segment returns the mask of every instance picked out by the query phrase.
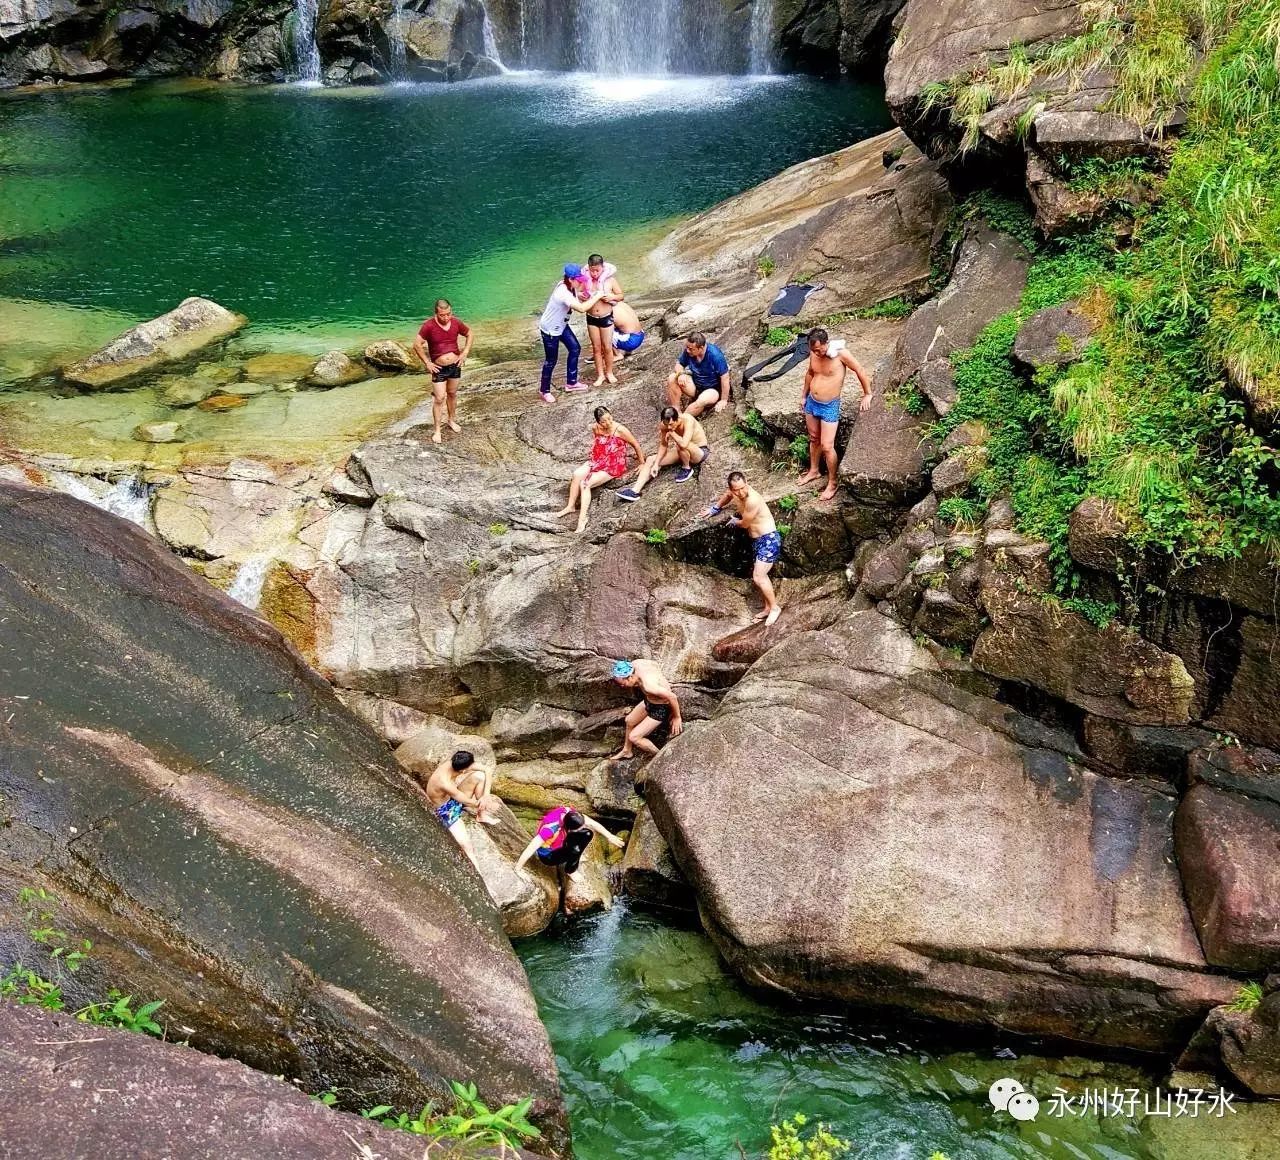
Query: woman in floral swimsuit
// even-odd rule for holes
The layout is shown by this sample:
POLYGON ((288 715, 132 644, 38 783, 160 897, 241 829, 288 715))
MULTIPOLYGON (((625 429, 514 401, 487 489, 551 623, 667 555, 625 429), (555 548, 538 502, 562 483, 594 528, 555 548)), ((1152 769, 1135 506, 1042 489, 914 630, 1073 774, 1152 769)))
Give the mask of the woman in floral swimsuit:
POLYGON ((606 406, 597 406, 594 411, 593 442, 590 459, 575 470, 572 478, 567 505, 557 513, 557 518, 562 518, 578 508, 579 516, 576 532, 580 535, 585 528, 593 489, 609 481, 621 478, 628 470, 628 447, 634 450, 638 462, 643 463, 645 458, 643 450, 627 428, 615 422, 606 406))

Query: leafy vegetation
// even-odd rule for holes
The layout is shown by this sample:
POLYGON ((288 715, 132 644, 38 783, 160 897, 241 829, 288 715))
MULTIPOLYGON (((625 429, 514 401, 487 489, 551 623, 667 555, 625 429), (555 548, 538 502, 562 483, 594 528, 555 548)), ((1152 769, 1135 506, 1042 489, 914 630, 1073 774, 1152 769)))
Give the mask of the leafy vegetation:
POLYGON ((756 267, 758 275, 762 278, 768 278, 776 271, 776 264, 773 258, 768 255, 762 255, 757 258, 756 267))
POLYGON ((885 393, 886 406, 900 409, 913 416, 923 413, 927 405, 927 400, 913 379, 885 393))
POLYGON ((946 526, 953 528, 961 527, 975 528, 980 525, 985 514, 985 504, 965 497, 954 496, 944 500, 938 505, 937 519, 946 526))
POLYGON ((492 1111, 479 1099, 475 1085, 451 1082, 450 1086, 455 1098, 455 1106, 451 1112, 436 1112, 430 1103, 416 1116, 395 1112, 390 1105, 381 1105, 361 1111, 363 1116, 385 1126, 432 1138, 505 1148, 515 1148, 540 1137, 541 1133, 527 1118, 533 1102, 531 1097, 492 1111))
POLYGON ((824 1123, 820 1122, 810 1128, 808 1118, 802 1113, 798 1112, 789 1119, 770 1127, 771 1144, 765 1160, 833 1160, 848 1153, 851 1147, 850 1143, 835 1136, 824 1123))
POLYGON ((779 498, 778 505, 781 510, 786 513, 793 513, 799 508, 799 499, 793 494, 788 494, 779 498))
MULTIPOLYGON (((0 977, 0 996, 21 1005, 31 1005, 58 1012, 68 1010, 62 990, 67 977, 79 971, 89 958, 93 944, 87 938, 74 943, 67 933, 56 925, 57 897, 42 888, 24 888, 18 894, 18 905, 23 909, 29 938, 47 954, 48 963, 26 964, 20 961, 11 964, 0 977)), ((134 1010, 132 997, 112 988, 106 1000, 88 1004, 72 1012, 78 1021, 98 1026, 112 1027, 164 1037, 164 1030, 154 1017, 164 1002, 159 1000, 146 1003, 134 1010)))
POLYGON ((669 534, 666 530, 658 528, 648 528, 645 533, 645 540, 647 544, 658 546, 665 545, 669 539, 669 534))
POLYGON ((496 537, 504 536, 510 531, 509 527, 506 523, 500 522, 496 522, 489 525, 488 530, 489 534, 496 537))
POLYGON ((770 327, 766 333, 764 340, 765 344, 774 347, 779 348, 791 345, 796 337, 796 331, 786 327, 770 327))
POLYGON ((1228 1010, 1245 1013, 1251 1013, 1259 1006, 1264 996, 1262 984, 1256 981, 1251 981, 1241 986, 1233 1000, 1228 1006, 1228 1010))
POLYGON ((807 435, 798 435, 793 438, 788 446, 787 453, 791 461, 799 467, 808 464, 810 451, 809 442, 807 435))
POLYGON ((773 440, 761 413, 753 407, 739 420, 734 425, 730 432, 731 439, 738 445, 768 453, 772 451, 773 440))
POLYGON ((900 296, 895 296, 853 312, 853 317, 860 319, 899 319, 907 317, 915 310, 916 303, 907 298, 900 296))

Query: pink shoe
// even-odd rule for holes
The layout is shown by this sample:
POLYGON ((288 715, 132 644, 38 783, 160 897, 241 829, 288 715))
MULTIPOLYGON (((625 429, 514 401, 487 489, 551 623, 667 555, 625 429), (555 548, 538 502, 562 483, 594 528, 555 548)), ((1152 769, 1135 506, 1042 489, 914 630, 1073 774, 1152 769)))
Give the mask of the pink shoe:
POLYGON ((572 384, 568 384, 564 387, 565 393, 583 393, 590 389, 587 384, 581 382, 572 384))
POLYGON ((539 391, 539 396, 542 402, 548 404, 553 404, 556 402, 556 398, 553 392, 543 392, 539 391))

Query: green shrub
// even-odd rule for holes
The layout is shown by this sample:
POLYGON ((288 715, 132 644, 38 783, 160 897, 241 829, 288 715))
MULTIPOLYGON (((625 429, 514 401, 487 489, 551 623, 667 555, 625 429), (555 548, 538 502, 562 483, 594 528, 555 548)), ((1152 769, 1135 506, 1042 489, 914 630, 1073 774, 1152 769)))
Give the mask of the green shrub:
POLYGON ((979 502, 967 498, 955 496, 944 500, 939 504, 937 511, 937 519, 945 525, 952 528, 961 527, 978 527, 985 515, 985 506, 979 502))
POLYGON ((1262 984, 1255 981, 1251 981, 1242 985, 1229 1005, 1228 1009, 1236 1012, 1251 1013, 1259 1006, 1264 996, 1262 984))
POLYGON ((776 525, 780 538, 784 539, 789 535, 792 530, 792 525, 784 523, 776 525))
POLYGON ((793 438, 788 446, 787 453, 791 461, 798 466, 803 466, 808 463, 810 455, 810 445, 807 435, 798 435, 793 438))
POLYGON ((802 1113, 797 1113, 789 1119, 770 1127, 771 1144, 766 1160, 836 1160, 850 1151, 850 1143, 835 1136, 824 1123, 819 1122, 814 1127, 808 1127, 808 1118, 802 1113))
POLYGON ((767 332, 764 340, 767 345, 778 348, 792 345, 796 336, 794 331, 785 327, 770 327, 767 332))
POLYGON ((752 407, 733 427, 730 433, 731 439, 739 445, 768 453, 772 450, 772 437, 761 413, 752 407))
MULTIPOLYGON (((778 503, 779 508, 784 512, 789 513, 795 512, 799 506, 799 499, 793 494, 788 494, 779 498, 778 503)), ((806 441, 806 450, 807 448, 807 439, 806 441)))
POLYGON ((855 311, 853 317, 860 319, 899 319, 907 317, 914 312, 916 305, 913 301, 901 296, 896 296, 855 311))
POLYGON ((773 258, 766 254, 758 257, 756 263, 757 272, 761 278, 768 278, 776 271, 776 264, 773 258))
POLYGON ((496 537, 504 536, 510 531, 509 527, 506 523, 500 522, 496 522, 489 525, 488 530, 489 534, 496 537))
POLYGON ((1067 597, 1056 601, 1063 609, 1079 614, 1098 628, 1105 628, 1118 617, 1120 610, 1118 604, 1084 597, 1067 597))
MULTIPOLYGON (((436 1113, 429 1104, 416 1116, 395 1112, 390 1105, 381 1105, 364 1110, 361 1115, 384 1126, 436 1139, 465 1142, 502 1148, 516 1148, 541 1136, 540 1131, 529 1122, 527 1117, 533 1102, 532 1097, 491 1111, 478 1097, 475 1085, 450 1082, 455 1099, 454 1109, 448 1113, 436 1113)), ((332 1094, 336 1103, 336 1091, 320 1096, 322 1102, 330 1102, 325 1097, 332 1094)))
POLYGON ((928 404, 928 400, 918 388, 914 378, 885 393, 885 403, 887 407, 900 409, 913 416, 917 416, 924 412, 928 404))
POLYGON ((669 534, 667 530, 656 528, 649 528, 645 533, 645 540, 648 544, 657 546, 664 545, 669 541, 669 534))

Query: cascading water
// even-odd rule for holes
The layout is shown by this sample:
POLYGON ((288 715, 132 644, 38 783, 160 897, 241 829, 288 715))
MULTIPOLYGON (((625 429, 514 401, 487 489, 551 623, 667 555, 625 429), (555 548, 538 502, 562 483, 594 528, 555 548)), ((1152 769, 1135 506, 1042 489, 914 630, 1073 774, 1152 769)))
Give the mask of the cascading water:
POLYGON ((150 511, 152 488, 135 476, 123 477, 105 490, 94 490, 80 477, 70 472, 52 472, 51 478, 59 490, 77 499, 141 526, 146 527, 150 511))
POLYGON ((267 575, 275 558, 268 554, 260 554, 251 557, 242 563, 227 590, 227 594, 248 608, 256 610, 260 603, 263 586, 267 575))
POLYGON ((389 71, 391 80, 396 83, 405 82, 408 78, 404 31, 404 0, 395 0, 395 6, 388 30, 389 54, 389 71))
POLYGON ((483 49, 484 55, 492 60, 506 71, 502 61, 493 24, 489 14, 487 6, 484 6, 483 33, 483 49))
POLYGON ((315 36, 318 13, 318 0, 295 0, 293 28, 293 43, 296 75, 295 79, 302 82, 319 83, 321 76, 321 63, 315 36))
POLYGON ((773 0, 753 0, 751 16, 749 52, 749 64, 750 72, 755 75, 765 75, 772 72, 773 0))
POLYGON ((679 20, 681 0, 652 0, 642 5, 626 0, 593 0, 588 4, 579 5, 577 19, 579 37, 578 66, 592 72, 612 76, 666 74, 675 62, 678 46, 673 43, 679 20))

